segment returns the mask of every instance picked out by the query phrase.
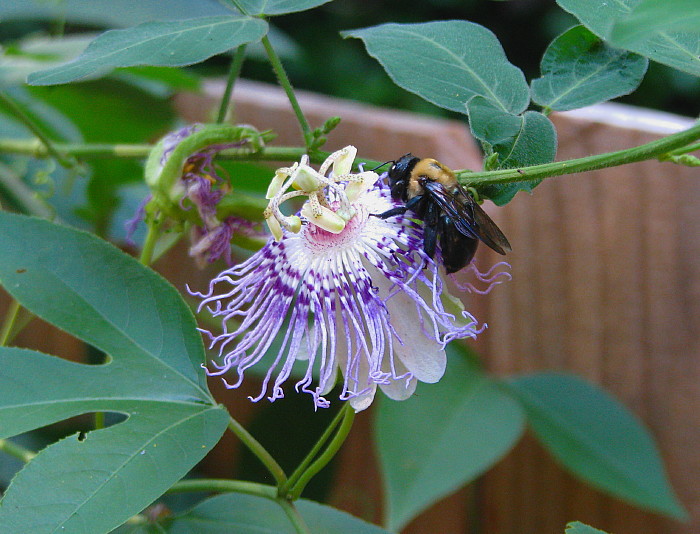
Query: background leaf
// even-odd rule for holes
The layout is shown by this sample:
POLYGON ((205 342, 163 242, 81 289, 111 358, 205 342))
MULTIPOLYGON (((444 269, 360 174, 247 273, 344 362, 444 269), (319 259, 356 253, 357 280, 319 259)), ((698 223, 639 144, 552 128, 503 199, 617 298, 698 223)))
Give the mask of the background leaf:
POLYGON ((575 474, 593 485, 638 506, 677 518, 683 518, 686 514, 674 495, 666 477, 659 453, 650 435, 632 413, 602 390, 574 376, 550 373, 542 373, 512 379, 511 386, 522 401, 528 415, 528 420, 539 439, 560 462, 575 474))
POLYGON ((644 42, 650 29, 661 30, 667 32, 688 32, 695 33, 700 40, 700 3, 696 0, 665 0, 661 3, 657 0, 642 0, 633 7, 628 16, 623 19, 616 21, 611 33, 611 38, 622 46, 633 46, 644 42))
POLYGON ((93 534, 110 530, 144 508, 185 474, 215 445, 227 425, 228 414, 211 399, 200 364, 204 361, 203 347, 192 314, 176 290, 157 274, 95 236, 36 219, 0 212, 0 282, 25 308, 108 354, 112 359, 104 365, 86 366, 25 349, 4 348, 0 349, 0 437, 12 436, 76 415, 94 411, 110 411, 127 415, 128 420, 111 427, 64 439, 42 450, 13 480, 0 504, 0 532, 12 534, 60 532, 93 534))
POLYGON ((428 385, 420 384, 418 393, 406 401, 398 402, 380 398, 375 427, 375 438, 386 491, 387 504, 386 513, 390 530, 398 531, 425 508, 472 480, 495 464, 514 444, 523 432, 524 414, 516 401, 483 373, 474 359, 451 344, 446 374, 439 383, 428 385))
POLYGON ((522 71, 508 62, 502 47, 494 34, 480 25, 466 21, 453 20, 415 24, 385 24, 368 28, 342 32, 342 36, 362 39, 370 55, 377 59, 396 84, 443 108, 461 113, 465 113, 465 104, 473 97, 479 95, 489 100, 498 108, 504 111, 517 114, 525 110, 529 102, 529 90, 522 71))
POLYGON ((552 110, 561 111, 579 108, 612 99, 630 93, 636 89, 642 81, 648 65, 647 59, 636 54, 610 47, 583 26, 575 26, 557 37, 546 50, 541 63, 542 77, 532 81, 532 100, 537 103, 552 110))
POLYGON ((4 21, 12 21, 17 19, 46 20, 65 20, 77 23, 82 26, 111 27, 128 27, 155 20, 167 20, 192 19, 195 7, 197 16, 207 16, 232 14, 232 7, 226 7, 227 2, 215 0, 167 0, 167 10, 161 2, 145 2, 130 0, 62 0, 58 2, 49 2, 33 0, 3 0, 0 4, 0 18, 4 21))
POLYGON ((627 19, 635 6, 639 5, 639 0, 619 0, 615 1, 603 0, 556 0, 561 7, 575 16, 591 31, 614 46, 618 46, 639 54, 658 62, 700 77, 700 39, 697 32, 679 32, 669 31, 664 25, 663 21, 646 26, 643 38, 627 45, 615 39, 613 35, 613 29, 617 23, 627 19))
MULTIPOLYGON (((295 530, 280 506, 273 501, 257 496, 238 494, 224 494, 205 500, 189 511, 176 517, 171 523, 166 523, 167 532, 171 534, 228 534, 232 533, 241 534, 295 534, 295 530)), ((314 534, 389 534, 386 530, 356 518, 345 512, 307 500, 302 499, 294 503, 314 534)))
POLYGON ((96 38, 79 57, 67 64, 31 74, 27 82, 34 85, 49 85, 65 83, 93 75, 102 75, 117 67, 127 67, 141 65, 166 66, 181 66, 196 63, 245 43, 257 41, 267 33, 267 23, 260 19, 234 16, 216 16, 178 21, 145 23, 129 29, 108 31, 96 38))
MULTIPOLYGON (((506 113, 494 106, 492 102, 482 97, 474 97, 467 106, 471 131, 481 143, 487 157, 496 154, 496 168, 515 168, 551 162, 555 159, 557 144, 556 130, 550 120, 540 112, 528 111, 521 115, 506 113)), ((526 180, 521 182, 489 185, 479 188, 479 193, 499 205, 507 204, 519 190, 531 192, 542 180, 526 180)))
POLYGON ((572 522, 567 525, 566 532, 565 534, 606 534, 606 533, 598 529, 591 527, 580 522, 576 521, 577 522, 572 522))

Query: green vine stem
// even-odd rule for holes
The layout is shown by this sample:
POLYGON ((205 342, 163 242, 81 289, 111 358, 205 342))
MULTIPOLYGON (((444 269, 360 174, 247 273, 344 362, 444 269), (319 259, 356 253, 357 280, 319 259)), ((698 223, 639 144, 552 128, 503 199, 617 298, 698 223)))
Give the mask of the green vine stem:
POLYGON ((10 455, 20 460, 25 463, 27 463, 33 459, 36 455, 36 453, 27 449, 8 440, 4 439, 0 439, 0 451, 10 455))
MULTIPOLYGON (((582 172, 658 158, 670 152, 687 152, 700 138, 700 123, 688 129, 648 143, 627 149, 581 158, 514 169, 475 172, 468 170, 456 171, 462 183, 473 186, 540 179, 582 172)), ((82 157, 104 157, 145 158, 153 147, 147 144, 137 145, 125 145, 55 144, 55 148, 66 154, 82 157)), ((251 161, 296 161, 307 151, 302 147, 266 147, 255 153, 243 155, 234 151, 223 151, 218 155, 222 158, 251 161)), ((47 149, 37 140, 0 139, 0 152, 5 152, 30 155, 36 157, 48 157, 47 149)), ((328 152, 314 151, 311 157, 312 162, 320 163, 328 156, 328 152)), ((355 161, 365 163, 368 168, 379 165, 384 162, 360 158, 355 161)))
POLYGON ((232 417, 230 417, 228 427, 249 449, 263 464, 271 474, 275 480, 278 487, 282 487, 286 483, 287 479, 286 475, 281 467, 265 448, 239 423, 232 417))
POLYGON ((355 412, 350 404, 346 403, 342 409, 343 419, 337 432, 325 450, 301 475, 296 483, 286 495, 288 499, 293 500, 298 499, 305 487, 312 478, 332 460, 348 436, 354 420, 355 412))
POLYGON ((237 48, 234 54, 230 69, 226 87, 223 94, 216 122, 219 123, 223 123, 227 116, 234 86, 236 81, 240 74, 246 51, 247 45, 243 44, 237 48))
POLYGON ((335 416, 322 435, 296 469, 290 476, 286 483, 279 490, 280 495, 286 495, 289 491, 298 481, 324 445, 329 440, 333 433, 344 417, 344 412, 341 408, 335 416))
POLYGON ((310 146, 313 139, 312 131, 302 111, 290 82, 287 76, 281 61, 271 45, 267 36, 264 36, 261 41, 266 51, 269 60, 280 85, 284 90, 300 125, 305 143, 306 148, 310 146))
POLYGON ((178 481, 167 492, 168 494, 194 492, 204 492, 227 493, 234 492, 258 496, 277 501, 277 488, 274 486, 251 482, 225 479, 187 479, 178 481))
POLYGON ((667 153, 687 146, 700 138, 700 122, 691 128, 648 143, 627 149, 580 158, 526 167, 482 172, 460 171, 456 174, 462 183, 472 186, 507 183, 526 180, 534 180, 589 171, 652 159, 656 159, 667 153))

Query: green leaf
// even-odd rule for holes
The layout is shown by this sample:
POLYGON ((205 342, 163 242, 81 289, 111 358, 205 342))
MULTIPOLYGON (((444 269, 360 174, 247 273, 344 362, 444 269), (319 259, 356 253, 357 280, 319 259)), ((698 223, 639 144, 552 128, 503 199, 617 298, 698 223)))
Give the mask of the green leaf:
MULTIPOLYGON (((205 500, 186 513, 175 517, 167 530, 169 534, 189 534, 195 532, 199 534, 259 534, 263 533, 286 534, 295 534, 296 531, 280 506, 272 501, 258 496, 238 494, 224 494, 205 500)), ((311 527, 314 534, 389 534, 386 530, 363 521, 339 510, 303 499, 294 503, 307 525, 311 527)))
POLYGON ((539 439, 563 465, 584 480, 599 488, 640 507, 665 514, 675 518, 685 518, 686 514, 674 495, 666 476, 659 453, 650 434, 631 412, 604 391, 574 376, 550 373, 542 373, 516 378, 511 383, 513 390, 520 398, 528 414, 528 419, 539 439))
POLYGON ((60 532, 89 534, 108 531, 144 508, 182 477, 215 445, 227 425, 228 413, 216 405, 208 391, 203 370, 204 350, 191 312, 176 290, 157 274, 95 236, 36 219, 0 212, 0 283, 28 310, 110 355, 109 363, 97 366, 82 365, 26 349, 0 348, 0 437, 9 437, 73 416, 95 411, 116 412, 126 415, 128 420, 111 427, 64 439, 42 450, 13 480, 0 504, 0 532, 11 534, 60 532))
POLYGON ((132 0, 109 0, 108 10, 105 3, 93 0, 61 0, 61 2, 50 2, 31 0, 1 0, 0 5, 0 18, 4 21, 22 19, 54 21, 63 20, 85 27, 131 27, 146 21, 188 19, 192 18, 194 8, 198 16, 206 16, 230 14, 232 6, 230 1, 200 0, 195 3, 191 0, 167 0, 167 5, 157 1, 143 2, 132 0))
POLYGON ((650 30, 661 30, 667 32, 688 32, 693 33, 700 39, 700 3, 696 0, 665 0, 661 3, 657 0, 642 0, 633 7, 628 16, 615 22, 611 34, 613 40, 623 46, 633 46, 641 44, 647 39, 647 35, 650 30))
POLYGON ((240 4, 248 15, 280 15, 308 10, 332 1, 330 0, 240 0, 240 4))
POLYGON ((377 414, 375 438, 387 496, 386 516, 388 528, 396 532, 427 507, 474 479, 492 466, 509 450, 522 434, 524 423, 524 414, 516 401, 483 373, 474 360, 451 348, 446 373, 441 381, 434 385, 420 385, 418 393, 406 401, 396 402, 381 397, 377 414))
POLYGON ((566 534, 606 534, 605 532, 594 528, 577 521, 568 524, 566 530, 566 534))
POLYGON ((562 111, 579 108, 606 101, 633 92, 641 83, 648 65, 648 60, 636 54, 610 47, 583 26, 575 26, 557 37, 546 50, 541 63, 542 77, 532 81, 532 97, 533 101, 551 110, 562 111))
MULTIPOLYGON (((626 49, 658 62, 695 75, 700 75, 700 39, 697 32, 678 32, 665 28, 663 20, 646 26, 638 40, 627 45, 613 36, 613 30, 617 23, 628 19, 636 6, 640 4, 640 0, 556 0, 561 7, 575 16, 591 31, 614 46, 626 49)), ((668 6, 667 2, 658 2, 659 5, 668 6)))
POLYGON ((31 74, 27 82, 33 85, 49 85, 60 84, 88 77, 102 76, 114 68, 143 65, 164 66, 182 66, 200 62, 214 55, 243 44, 257 41, 267 33, 267 23, 260 19, 241 16, 214 16, 201 18, 167 22, 149 22, 128 29, 108 31, 96 38, 78 58, 63 65, 31 74))
MULTIPOLYGON (((548 118, 539 112, 528 111, 521 115, 515 115, 504 112, 482 97, 475 97, 467 104, 470 126, 473 134, 481 143, 487 157, 497 153, 497 168, 516 168, 552 162, 556 154, 557 141, 555 128, 548 118)), ((509 203, 519 190, 531 192, 542 180, 525 180, 506 184, 488 185, 479 189, 480 194, 498 205, 509 203)))
POLYGON ((476 95, 486 98, 502 111, 518 114, 525 110, 529 102, 529 90, 522 71, 508 62, 502 47, 494 34, 478 24, 456 20, 413 24, 386 24, 368 28, 342 32, 343 37, 353 37, 362 39, 370 55, 376 58, 396 84, 443 108, 464 113, 466 103, 476 95))

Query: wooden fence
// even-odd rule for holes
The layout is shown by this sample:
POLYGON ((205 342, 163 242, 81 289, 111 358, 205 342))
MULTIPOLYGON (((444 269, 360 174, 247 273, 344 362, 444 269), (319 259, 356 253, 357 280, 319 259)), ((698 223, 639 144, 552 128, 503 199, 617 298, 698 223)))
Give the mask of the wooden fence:
MULTIPOLYGON (((671 481, 692 518, 686 525, 643 512, 594 490, 567 475, 530 436, 480 481, 435 505, 406 527, 405 533, 463 534, 477 522, 483 534, 561 534, 567 521, 576 519, 618 534, 688 534, 700 532, 700 239, 700 174, 697 170, 652 161, 545 181, 532 196, 520 192, 514 201, 502 209, 487 208, 512 242, 512 281, 470 303, 470 309, 490 326, 475 345, 490 369, 501 376, 541 370, 568 370, 604 386, 643 419, 657 438, 671 481)), ((314 127, 333 115, 343 116, 342 124, 331 134, 328 149, 354 144, 363 156, 385 161, 411 151, 457 168, 480 168, 481 157, 464 124, 370 107, 302 92, 300 104, 314 127)), ((553 116, 560 137, 559 160, 634 146, 688 126, 691 120, 611 104, 553 116)), ((376 523, 380 518, 380 481, 370 439, 372 410, 360 415, 335 469, 331 503, 376 523)), ((236 121, 276 128, 280 144, 299 144, 300 133, 282 91, 269 86, 240 82, 235 91, 236 121)), ((201 95, 180 95, 175 103, 186 121, 207 121, 223 86, 212 82, 201 95)), ((203 284, 210 272, 182 271, 189 262, 167 259, 156 266, 178 286, 203 284)), ((62 335, 48 339, 36 327, 24 334, 24 343, 64 356, 79 347, 62 335)), ((231 476, 216 466, 229 465, 237 450, 234 438, 228 436, 203 465, 218 476, 231 476)), ((241 392, 223 392, 216 381, 211 384, 221 400, 234 406, 236 417, 245 424, 255 410, 241 392)), ((483 246, 476 260, 484 267, 498 259, 483 246)))

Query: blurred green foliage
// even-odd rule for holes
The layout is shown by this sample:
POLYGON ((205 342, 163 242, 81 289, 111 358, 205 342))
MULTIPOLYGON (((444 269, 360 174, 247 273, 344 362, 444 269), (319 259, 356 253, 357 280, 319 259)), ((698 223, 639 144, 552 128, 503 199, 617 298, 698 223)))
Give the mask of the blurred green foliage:
MULTIPOLYGON (((383 0, 368 2, 360 0, 335 0, 312 11, 276 18, 271 21, 300 47, 294 60, 286 63, 292 82, 299 88, 390 107, 441 115, 449 114, 394 85, 377 62, 370 58, 359 40, 342 40, 338 32, 390 22, 410 23, 436 20, 463 19, 484 25, 496 34, 503 46, 510 61, 522 69, 528 80, 539 76, 539 63, 546 48, 554 37, 579 22, 550 0, 516 0, 504 2, 491 0, 406 0, 402 2, 383 0)), ((663 110, 684 115, 696 115, 700 107, 700 79, 652 62, 644 82, 634 94, 621 98, 620 102, 663 110)), ((256 60, 245 63, 243 77, 274 82, 274 77, 267 64, 256 60)))

